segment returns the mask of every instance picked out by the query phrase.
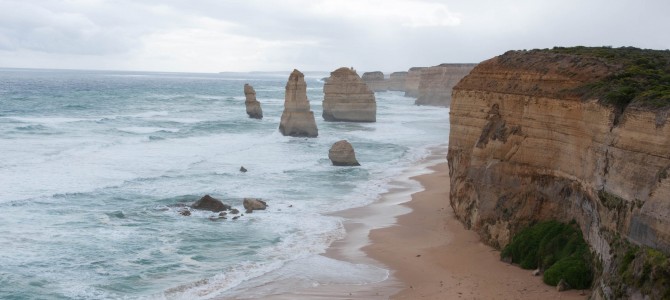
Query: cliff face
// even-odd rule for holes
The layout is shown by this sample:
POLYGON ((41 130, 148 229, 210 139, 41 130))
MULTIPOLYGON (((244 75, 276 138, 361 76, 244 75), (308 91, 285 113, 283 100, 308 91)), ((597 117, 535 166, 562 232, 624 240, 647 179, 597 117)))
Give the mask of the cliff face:
MULTIPOLYGON (((575 92, 581 87, 622 71, 621 65, 598 58, 532 51, 511 51, 480 64, 454 87, 450 113, 451 126, 448 157, 451 179, 451 204, 457 217, 468 227, 478 232, 483 241, 500 248, 510 242, 510 237, 534 221, 542 220, 577 221, 585 239, 602 263, 602 276, 597 279, 597 296, 615 298, 610 283, 618 280, 620 265, 616 264, 614 248, 620 238, 670 254, 670 128, 667 109, 652 110, 630 104, 620 116, 615 108, 575 92)), ((625 291, 627 298, 637 292, 630 288, 625 291)))
POLYGON ((388 80, 388 90, 393 91, 404 91, 405 89, 405 82, 408 72, 392 72, 388 80))
POLYGON ((405 82, 404 86, 405 96, 410 97, 418 97, 418 92, 421 78, 421 74, 425 67, 411 67, 405 77, 405 82))
POLYGON ((310 106, 306 93, 306 83, 304 79, 304 74, 295 69, 290 75, 286 85, 284 108, 280 121, 279 130, 284 136, 309 137, 318 137, 318 131, 313 113, 310 106))
POLYGON ((349 68, 344 67, 331 72, 330 78, 324 85, 323 118, 327 121, 371 122, 376 122, 376 102, 374 94, 361 79, 355 71, 349 68))
POLYGON ((372 72, 366 72, 360 77, 365 83, 371 91, 376 92, 387 91, 389 88, 389 81, 385 79, 383 72, 377 71, 372 72))
POLYGON ((426 68, 420 72, 418 89, 415 104, 420 105, 449 106, 451 102, 451 98, 452 88, 476 66, 476 64, 442 64, 437 66, 426 68))

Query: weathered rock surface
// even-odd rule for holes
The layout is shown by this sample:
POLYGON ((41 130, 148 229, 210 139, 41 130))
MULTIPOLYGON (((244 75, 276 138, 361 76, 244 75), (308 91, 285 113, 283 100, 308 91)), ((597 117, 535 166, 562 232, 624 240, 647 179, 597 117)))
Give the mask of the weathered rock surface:
POLYGON ((284 108, 281 118, 279 130, 284 136, 307 137, 318 137, 318 131, 313 113, 310 108, 306 93, 306 83, 304 79, 304 74, 295 69, 291 74, 286 85, 284 108))
POLYGON ((426 68, 420 72, 419 85, 417 93, 416 105, 450 106, 451 100, 452 88, 476 66, 476 64, 442 64, 437 66, 426 68))
POLYGON ((376 92, 385 91, 389 89, 388 87, 389 83, 385 78, 383 72, 377 71, 372 72, 366 72, 360 77, 365 83, 371 91, 376 92))
POLYGON ((388 90, 393 91, 405 91, 405 83, 408 72, 394 72, 390 74, 388 81, 388 90))
POLYGON ((332 72, 328 82, 324 84, 323 118, 327 121, 371 122, 376 122, 376 102, 374 94, 366 85, 355 71, 350 68, 343 67, 332 72))
POLYGON ((425 67, 411 67, 405 77, 405 82, 404 86, 405 96, 410 97, 418 97, 418 93, 421 79, 421 74, 425 67))
POLYGON ((246 111, 250 118, 261 119, 263 118, 263 114, 262 109, 260 103, 256 98, 256 93, 253 87, 249 84, 245 84, 244 87, 246 111))
MULTIPOLYGON (((451 187, 450 201, 456 216, 468 227, 478 232, 484 242, 499 248, 510 242, 510 237, 533 222, 541 220, 577 221, 585 239, 602 264, 602 274, 595 282, 597 297, 615 298, 608 282, 620 281, 612 250, 621 239, 670 253, 670 179, 667 174, 670 167, 670 128, 667 111, 657 111, 627 106, 617 124, 615 108, 600 104, 597 99, 582 99, 582 96, 564 92, 598 80, 620 71, 621 66, 597 58, 533 51, 511 51, 480 64, 454 87, 450 113, 449 162, 451 187)), ((635 286, 622 293, 635 293, 635 286)))
POLYGON ((268 207, 266 202, 256 198, 245 198, 243 201, 243 205, 246 211, 246 213, 251 213, 255 210, 264 210, 268 207))
POLYGON ((328 156, 334 166, 360 166, 359 162, 357 161, 353 147, 348 141, 344 140, 340 140, 332 145, 329 151, 328 156))
POLYGON ((205 195, 193 204, 191 208, 195 209, 204 210, 208 210, 214 212, 218 212, 228 210, 232 207, 223 203, 219 200, 210 196, 211 195, 205 195))

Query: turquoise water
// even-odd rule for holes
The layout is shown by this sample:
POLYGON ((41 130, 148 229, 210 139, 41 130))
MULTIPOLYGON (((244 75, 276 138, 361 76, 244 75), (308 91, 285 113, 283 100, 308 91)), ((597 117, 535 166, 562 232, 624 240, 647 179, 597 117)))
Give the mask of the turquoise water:
MULTIPOLYGON (((318 139, 283 137, 277 130, 283 106, 284 88, 289 73, 200 74, 0 69, 0 265, 0 299, 206 299, 220 296, 248 280, 278 270, 292 262, 301 260, 332 269, 338 269, 337 262, 317 260, 329 244, 344 235, 342 219, 327 213, 368 204, 389 188, 388 181, 428 153, 428 148, 448 141, 448 109, 413 105, 413 100, 395 92, 377 93, 377 123, 329 123, 320 118, 324 73, 306 73, 308 94, 319 129, 318 139), (196 212, 190 217, 180 216, 177 205, 191 203, 207 193, 241 209, 243 197, 259 197, 267 201, 270 209, 246 215, 237 220, 210 221, 211 212, 196 212), (362 167, 332 167, 327 157, 329 146, 342 138, 352 142, 362 167), (248 119, 245 113, 243 83, 253 84, 264 111, 264 120, 248 119), (240 165, 250 170, 240 174, 240 165)), ((380 276, 380 270, 363 265, 342 272, 343 280, 365 283, 380 276)))

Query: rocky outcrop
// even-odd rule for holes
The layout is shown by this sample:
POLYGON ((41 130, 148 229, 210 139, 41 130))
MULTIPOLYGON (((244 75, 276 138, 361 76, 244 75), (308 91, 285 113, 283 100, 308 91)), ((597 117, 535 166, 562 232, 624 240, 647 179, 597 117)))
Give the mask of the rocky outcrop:
POLYGON ((253 87, 249 84, 245 84, 244 87, 246 111, 250 118, 261 119, 263 118, 263 114, 260 103, 256 98, 256 93, 253 87))
POLYGON ((324 85, 323 118, 327 121, 371 122, 376 122, 376 103, 374 93, 370 91, 366 85, 354 70, 350 68, 343 67, 331 72, 330 78, 324 85))
POLYGON ((452 88, 476 66, 476 64, 442 64, 437 66, 423 69, 420 74, 419 85, 417 93, 416 105, 450 106, 451 100, 452 88))
POLYGON ((405 83, 408 72, 394 72, 390 74, 388 81, 388 90, 393 91, 405 91, 405 83))
POLYGON ((456 216, 468 227, 479 233, 483 241, 496 247, 504 247, 519 230, 538 220, 577 221, 585 239, 602 265, 601 276, 596 279, 596 297, 612 298, 619 297, 627 298, 640 291, 640 287, 622 284, 620 276, 624 269, 616 260, 617 248, 624 241, 659 250, 667 255, 670 251, 670 138, 667 109, 652 109, 631 105, 620 111, 583 91, 584 87, 594 87, 599 82, 623 71, 621 64, 596 57, 558 53, 550 51, 511 51, 480 64, 454 87, 450 113, 449 161, 451 190, 450 201, 456 216))
POLYGON ((304 79, 304 74, 295 69, 291 74, 286 85, 284 108, 279 126, 279 130, 284 136, 307 137, 318 137, 318 131, 313 113, 310 108, 306 93, 306 83, 304 79))
POLYGON ((266 202, 256 198, 244 198, 243 203, 243 205, 246 211, 246 213, 251 213, 255 210, 264 210, 268 207, 266 202))
POLYGON ((340 140, 332 145, 329 151, 328 156, 334 166, 360 166, 359 162, 357 161, 353 147, 348 141, 344 140, 340 140))
POLYGON ((388 90, 389 82, 385 78, 383 72, 377 71, 372 72, 364 72, 361 78, 372 92, 379 92, 388 90))
POLYGON ((218 212, 228 210, 232 207, 223 203, 219 200, 210 196, 211 195, 205 195, 197 201, 190 207, 194 209, 206 210, 214 212, 218 212))
POLYGON ((404 86, 405 96, 410 97, 418 97, 418 93, 420 84, 421 76, 422 71, 426 68, 422 67, 413 67, 409 69, 409 70, 405 78, 405 82, 404 86))

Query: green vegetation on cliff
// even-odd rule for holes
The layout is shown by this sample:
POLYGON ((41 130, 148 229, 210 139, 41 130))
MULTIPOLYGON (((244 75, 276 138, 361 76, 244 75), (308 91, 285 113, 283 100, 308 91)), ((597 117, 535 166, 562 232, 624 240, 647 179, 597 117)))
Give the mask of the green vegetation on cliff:
POLYGON ((653 108, 665 108, 670 107, 670 50, 658 50, 640 49, 632 47, 613 48, 609 47, 580 47, 556 47, 542 51, 581 56, 596 57, 602 59, 609 64, 621 66, 621 70, 599 81, 580 88, 586 97, 598 97, 605 103, 611 104, 623 111, 629 104, 636 104, 642 107, 653 108))
POLYGON ((639 290, 641 294, 652 299, 670 299, 670 258, 659 251, 643 246, 638 246, 620 238, 618 238, 612 243, 615 256, 614 262, 618 265, 618 281, 608 283, 613 287, 615 293, 615 297, 620 298, 626 297, 628 288, 633 288, 639 290))
POLYGON ((511 258, 513 263, 517 263, 524 269, 539 269, 544 270, 543 280, 547 284, 556 286, 562 278, 573 288, 580 289, 590 288, 593 278, 591 255, 588 246, 582 236, 580 229, 574 224, 566 224, 554 221, 548 221, 535 224, 519 232, 503 250, 501 254, 501 258, 511 258))

